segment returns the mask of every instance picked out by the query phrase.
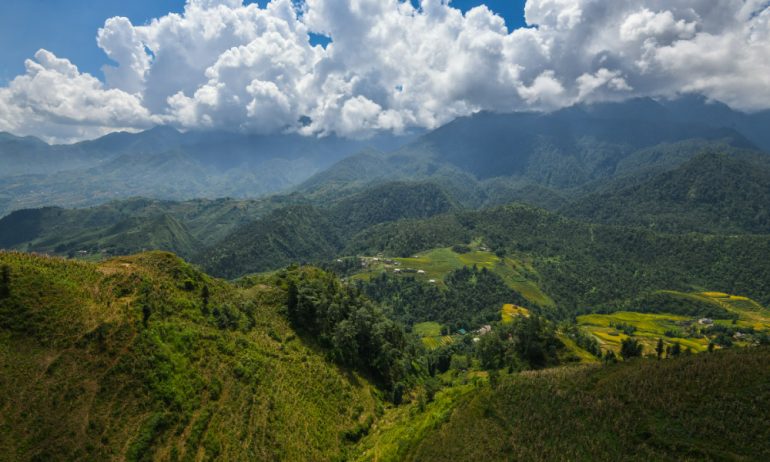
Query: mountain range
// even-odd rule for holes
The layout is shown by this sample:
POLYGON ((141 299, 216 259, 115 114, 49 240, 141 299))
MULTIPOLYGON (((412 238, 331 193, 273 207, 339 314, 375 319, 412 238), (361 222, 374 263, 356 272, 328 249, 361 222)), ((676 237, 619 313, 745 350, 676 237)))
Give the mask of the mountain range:
POLYGON ((0 136, 0 460, 388 460, 560 460, 566 458, 610 460, 766 460, 770 455, 767 420, 770 328, 770 142, 768 113, 744 114, 717 103, 688 96, 674 101, 645 99, 571 107, 550 113, 476 114, 424 133, 367 140, 181 132, 163 126, 141 133, 118 133, 75 145, 51 146, 37 139, 0 136))

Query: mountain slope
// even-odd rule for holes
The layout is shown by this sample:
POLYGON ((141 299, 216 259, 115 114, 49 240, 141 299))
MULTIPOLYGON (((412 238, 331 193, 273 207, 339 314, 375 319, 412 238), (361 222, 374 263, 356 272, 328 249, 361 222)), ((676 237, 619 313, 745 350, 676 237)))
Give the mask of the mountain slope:
POLYGON ((215 243, 238 227, 254 220, 268 211, 284 205, 284 198, 277 197, 272 199, 244 201, 229 199, 178 202, 137 199, 118 201, 87 209, 64 209, 53 207, 15 211, 0 220, 0 248, 12 248, 46 253, 69 254, 82 251, 108 255, 129 254, 148 249, 165 250, 188 256, 198 252, 202 246, 215 243))
POLYGON ((48 145, 39 140, 2 134, 0 141, 0 214, 24 208, 57 205, 66 207, 95 205, 112 200, 136 196, 180 200, 204 197, 254 197, 283 190, 295 185, 343 158, 370 147, 391 150, 411 139, 409 135, 401 137, 386 134, 362 141, 329 136, 320 138, 288 134, 258 136, 224 132, 179 132, 169 127, 157 127, 140 133, 114 133, 98 139, 69 145, 48 145))
POLYGON ((339 460, 352 448, 352 436, 369 426, 375 416, 377 402, 366 380, 329 363, 321 353, 300 341, 281 313, 287 295, 278 283, 238 288, 202 274, 170 254, 157 252, 111 260, 97 265, 15 253, 0 253, 0 266, 8 269, 8 285, 0 294, 0 436, 0 459, 21 460, 339 460))
POLYGON ((236 230, 195 258, 209 271, 219 276, 231 278, 249 273, 274 269, 296 262, 318 262, 335 258, 350 237, 362 230, 379 223, 411 218, 425 218, 451 211, 455 206, 443 190, 435 185, 426 183, 387 183, 361 192, 335 202, 333 206, 324 208, 310 205, 289 206, 275 211, 266 216, 236 230))
POLYGON ((626 307, 630 300, 649 291, 665 289, 687 291, 697 288, 750 296, 766 304, 770 301, 770 264, 764 256, 770 251, 770 235, 729 236, 692 234, 675 235, 619 226, 586 224, 542 210, 520 205, 510 205, 481 211, 469 211, 419 220, 407 220, 374 226, 356 235, 347 245, 345 253, 349 255, 375 255, 379 253, 395 257, 407 257, 432 248, 466 244, 477 238, 497 253, 531 265, 538 277, 540 288, 554 300, 562 315, 569 316, 582 311, 594 311, 600 307, 612 311, 626 307))
POLYGON ((770 233, 770 162, 757 162, 753 157, 732 155, 711 152, 697 156, 674 170, 658 174, 635 185, 627 186, 621 183, 584 197, 564 208, 565 214, 590 221, 648 227, 670 232, 691 231, 725 233, 770 233))
MULTIPOLYGON (((714 124, 712 120, 688 120, 682 107, 694 112, 707 104, 699 100, 687 100, 671 109, 672 102, 637 99, 624 102, 576 106, 549 113, 478 114, 457 119, 424 135, 398 150, 386 154, 368 153, 350 158, 311 178, 296 189, 300 192, 313 195, 322 194, 340 185, 350 188, 363 183, 402 180, 428 180, 439 183, 458 200, 469 206, 494 205, 519 199, 537 200, 536 196, 526 194, 526 188, 534 186, 571 194, 574 189, 638 170, 660 167, 671 168, 697 154, 701 146, 716 144, 748 149, 756 146, 741 129, 751 124, 714 124), (675 156, 654 156, 641 154, 656 146, 665 147, 677 144, 680 152, 675 156)), ((726 109, 741 120, 755 120, 753 116, 726 109)), ((548 200, 535 205, 549 205, 548 200)))
POLYGON ((770 359, 770 349, 737 350, 679 358, 674 360, 625 362, 608 367, 584 367, 518 374, 502 380, 496 390, 488 386, 467 395, 452 412, 409 451, 396 457, 381 455, 380 460, 561 460, 568 454, 572 460, 763 460, 770 457, 770 432, 763 409, 770 407, 770 369, 766 367, 770 359))
POLYGON ((221 277, 234 278, 250 273, 280 268, 296 262, 302 263, 327 260, 335 257, 340 245, 340 237, 332 220, 320 210, 311 206, 290 206, 275 211, 260 219, 236 230, 220 242, 205 251, 194 259, 210 272, 221 277))

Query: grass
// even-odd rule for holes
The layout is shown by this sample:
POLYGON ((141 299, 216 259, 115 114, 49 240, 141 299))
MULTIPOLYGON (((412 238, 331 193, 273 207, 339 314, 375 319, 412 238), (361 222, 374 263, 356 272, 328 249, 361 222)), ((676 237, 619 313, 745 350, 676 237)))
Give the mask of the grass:
MULTIPOLYGON (((670 360, 638 360, 606 366, 587 365, 523 373, 504 377, 496 389, 484 386, 458 400, 454 409, 440 426, 434 426, 416 445, 412 440, 397 460, 408 461, 441 460, 529 460, 534 461, 569 460, 770 460, 770 431, 765 410, 770 408, 770 348, 745 348, 682 357, 670 360)), ((402 425, 397 433, 409 438, 408 425, 402 425)), ((365 460, 377 460, 371 451, 365 460)))
POLYGON ((435 349, 445 345, 449 345, 454 341, 452 336, 446 335, 441 335, 441 324, 434 322, 424 322, 413 325, 413 332, 420 337, 426 348, 431 349, 435 349))
POLYGON ((441 335, 441 324, 434 322, 424 322, 413 325, 413 332, 421 337, 437 337, 441 335))
POLYGON ((420 253, 412 257, 391 259, 399 265, 381 263, 371 266, 367 271, 357 274, 354 278, 367 279, 373 274, 385 271, 392 273, 397 268, 401 270, 410 269, 424 273, 403 272, 400 274, 412 276, 424 282, 434 279, 439 286, 443 285, 443 280, 450 272, 466 266, 476 266, 480 268, 486 268, 498 274, 510 288, 516 291, 529 301, 545 308, 550 308, 556 306, 554 302, 548 295, 541 291, 537 283, 537 273, 532 266, 524 262, 511 258, 501 259, 489 251, 480 250, 476 244, 468 253, 458 253, 449 248, 439 248, 420 253))
POLYGON ((207 276, 169 253, 154 252, 115 259, 96 264, 10 252, 0 252, 0 264, 11 268, 10 296, 0 302, 0 460, 151 460, 331 460, 345 458, 355 444, 344 435, 367 427, 378 415, 379 400, 373 387, 363 378, 330 364, 323 353, 300 340, 280 313, 286 294, 275 285, 260 284, 238 287, 207 276), (202 286, 210 288, 209 305, 202 303, 202 286))
POLYGON ((481 383, 480 378, 469 383, 449 387, 438 392, 432 402, 426 404, 421 407, 418 398, 409 404, 388 411, 385 418, 374 427, 370 435, 363 439, 357 449, 359 453, 352 459, 360 462, 367 461, 392 462, 401 461, 420 444, 420 442, 447 421, 456 407, 475 391, 481 383))
POLYGON ((598 358, 589 352, 585 350, 576 344, 574 340, 567 336, 562 334, 558 334, 559 340, 563 343, 567 350, 568 354, 572 354, 579 359, 581 363, 595 363, 600 362, 598 358))

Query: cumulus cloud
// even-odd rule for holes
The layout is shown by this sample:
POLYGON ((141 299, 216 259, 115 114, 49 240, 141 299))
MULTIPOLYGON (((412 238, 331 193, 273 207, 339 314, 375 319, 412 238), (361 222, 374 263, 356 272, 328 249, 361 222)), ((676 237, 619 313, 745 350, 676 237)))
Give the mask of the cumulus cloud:
POLYGON ((116 89, 106 89, 99 80, 87 74, 81 74, 75 65, 44 50, 39 50, 33 58, 26 61, 26 74, 15 78, 6 88, 0 88, 0 129, 23 134, 30 133, 53 139, 68 141, 99 136, 114 131, 148 128, 160 121, 145 108, 138 97, 116 89))
POLYGON ((104 67, 105 82, 79 72, 72 63, 43 50, 27 63, 27 71, 0 90, 0 130, 67 140, 97 136, 110 131, 145 128, 159 122, 187 129, 221 129, 257 133, 293 132, 363 137, 385 130, 399 132, 415 127, 433 128, 455 117, 481 111, 550 110, 584 101, 616 100, 636 96, 672 96, 682 92, 697 92, 745 110, 770 108, 770 2, 763 0, 528 0, 524 11, 529 27, 509 32, 502 18, 483 5, 464 13, 445 0, 422 0, 418 7, 404 0, 272 0, 263 8, 237 0, 188 0, 183 13, 164 16, 144 25, 134 25, 126 18, 109 18, 97 34, 97 43, 116 65, 104 67), (326 47, 310 44, 313 32, 332 38, 326 47))

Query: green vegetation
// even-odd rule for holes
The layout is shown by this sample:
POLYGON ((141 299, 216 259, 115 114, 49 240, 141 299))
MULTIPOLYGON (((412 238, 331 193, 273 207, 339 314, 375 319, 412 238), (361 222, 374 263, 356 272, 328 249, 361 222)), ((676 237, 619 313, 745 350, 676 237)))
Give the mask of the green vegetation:
POLYGON ((504 376, 496 388, 486 386, 457 400, 453 412, 442 411, 439 405, 417 414, 411 422, 437 421, 418 442, 410 441, 407 425, 383 429, 383 435, 369 437, 375 441, 403 434, 409 442, 405 451, 388 444, 365 452, 365 460, 562 460, 566 453, 576 460, 761 460, 770 458, 770 432, 764 411, 770 404, 770 367, 770 349, 752 348, 686 356, 670 361, 643 360, 604 366, 578 366, 504 376))
POLYGON ((394 183, 385 185, 344 199, 332 207, 322 208, 309 205, 295 205, 276 210, 258 220, 235 231, 197 256, 195 260, 215 275, 233 278, 249 273, 271 270, 286 266, 292 263, 316 263, 329 260, 341 253, 348 238, 362 229, 370 227, 378 223, 406 218, 430 217, 450 210, 452 205, 445 193, 434 185, 394 183))
POLYGON ((675 297, 676 305, 668 303, 664 306, 685 306, 680 301, 692 298, 696 305, 706 303, 719 304, 720 311, 708 310, 723 315, 713 319, 701 316, 701 309, 694 312, 698 316, 660 313, 620 312, 608 314, 594 314, 577 316, 577 323, 581 328, 595 337, 604 350, 621 351, 623 342, 632 337, 643 345, 645 353, 650 354, 655 351, 659 342, 665 347, 671 347, 675 344, 695 352, 701 352, 713 347, 714 343, 727 347, 737 343, 744 345, 767 342, 767 333, 770 329, 770 312, 746 297, 733 296, 717 292, 704 292, 695 294, 665 293, 666 297, 675 297))
POLYGON ((524 261, 532 267, 538 287, 554 301, 560 315, 566 317, 578 312, 587 312, 599 310, 634 309, 633 299, 663 288, 688 293, 695 287, 709 287, 725 292, 743 294, 761 303, 770 303, 770 262, 761 256, 770 253, 770 236, 720 236, 691 234, 673 235, 638 229, 579 223, 545 211, 519 205, 512 205, 493 209, 453 214, 454 218, 441 217, 417 221, 396 222, 373 227, 359 234, 348 246, 352 253, 373 255, 382 252, 387 255, 408 256, 427 249, 419 247, 428 242, 450 245, 479 237, 494 251, 516 261, 524 261), (455 223, 449 227, 439 226, 448 222, 455 223))
POLYGON ((110 260, 98 265, 18 253, 0 253, 0 266, 9 268, 9 295, 0 301, 0 455, 6 460, 199 460, 220 458, 226 460, 335 460, 352 450, 354 435, 366 432, 379 411, 378 392, 355 372, 335 367, 312 345, 299 337, 282 314, 287 291, 266 283, 238 288, 204 275, 170 254, 152 253, 110 260))
POLYGON ((446 326, 452 334, 460 329, 470 330, 500 319, 500 306, 506 303, 526 304, 526 300, 507 286, 500 276, 486 268, 470 267, 466 266, 451 272, 445 277, 441 288, 434 284, 422 282, 413 277, 392 276, 385 272, 368 280, 354 280, 356 287, 373 300, 389 308, 389 315, 407 325, 429 321, 439 322, 446 326))
POLYGON ((606 187, 602 192, 588 195, 562 209, 567 215, 584 219, 589 221, 646 227, 667 232, 682 232, 693 231, 730 234, 739 233, 768 233, 770 229, 770 170, 766 156, 723 147, 716 150, 708 150, 671 171, 662 172, 637 184, 627 185, 627 181, 606 187))
POLYGON ((341 285, 335 276, 311 268, 287 274, 280 273, 277 278, 285 278, 288 290, 287 315, 293 327, 299 332, 309 336, 330 352, 330 356, 341 365, 365 371, 387 390, 391 391, 399 384, 403 385, 412 384, 421 371, 416 365, 417 348, 400 325, 386 317, 379 308, 348 287, 341 285))
POLYGON ((261 200, 195 200, 179 202, 138 199, 116 201, 86 209, 64 209, 53 207, 18 211, 0 219, 0 248, 10 248, 82 258, 106 257, 136 253, 145 249, 167 250, 188 257, 198 253, 202 246, 214 244, 237 228, 250 222, 269 211, 283 205, 281 201, 276 198, 261 200))

